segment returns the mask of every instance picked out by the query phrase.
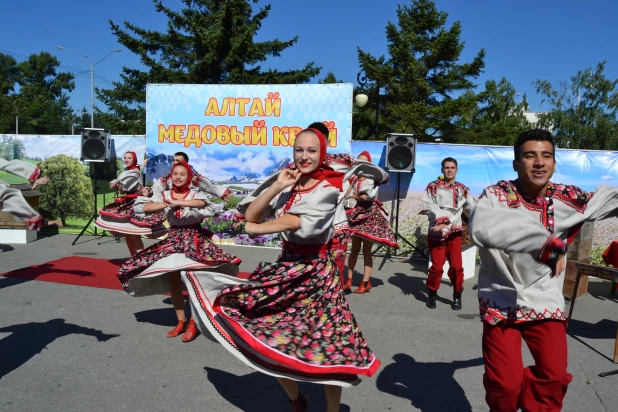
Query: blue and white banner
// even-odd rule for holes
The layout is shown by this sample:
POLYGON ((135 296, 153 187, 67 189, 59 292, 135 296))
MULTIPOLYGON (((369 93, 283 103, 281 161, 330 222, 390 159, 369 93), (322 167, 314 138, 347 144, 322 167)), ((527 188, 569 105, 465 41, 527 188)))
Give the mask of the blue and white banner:
POLYGON ((329 129, 329 152, 351 152, 352 84, 302 85, 190 85, 148 84, 146 112, 147 116, 146 140, 147 148, 147 181, 151 181, 169 172, 173 154, 177 152, 185 152, 189 157, 189 162, 196 170, 216 183, 226 186, 235 186, 249 190, 292 160, 292 148, 296 134, 315 121, 323 122, 329 129))
MULTIPOLYGON (((417 144, 416 155, 415 173, 390 173, 389 184, 380 187, 379 197, 385 204, 385 209, 393 214, 394 208, 395 187, 398 174, 400 179, 400 192, 399 233, 421 248, 425 243, 428 226, 427 216, 419 214, 422 208, 422 195, 427 185, 441 175, 441 161, 450 156, 458 161, 457 180, 469 187, 475 197, 479 196, 486 187, 494 184, 501 180, 515 180, 517 176, 513 169, 514 151, 512 147, 473 146, 440 144, 421 144, 417 144)), ((618 152, 556 149, 556 170, 551 180, 556 183, 571 184, 591 192, 600 184, 618 185, 618 152)), ((613 240, 618 239, 618 219, 613 218, 595 224, 592 257, 594 263, 601 263, 601 254, 613 240)), ((368 151, 371 155, 373 162, 384 168, 386 147, 385 142, 361 141, 353 141, 352 146, 352 156, 356 157, 363 151, 368 151)))

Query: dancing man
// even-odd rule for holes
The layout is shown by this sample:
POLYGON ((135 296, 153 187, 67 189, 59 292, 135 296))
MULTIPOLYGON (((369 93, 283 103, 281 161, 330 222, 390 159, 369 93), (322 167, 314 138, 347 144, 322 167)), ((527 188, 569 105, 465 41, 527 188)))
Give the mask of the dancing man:
POLYGON ((478 290, 483 328, 482 348, 485 367, 483 382, 486 392, 486 401, 492 411, 560 411, 565 394, 572 377, 567 371, 567 348, 564 299, 562 295, 567 243, 572 241, 584 221, 602 219, 618 215, 618 188, 602 185, 590 194, 574 186, 549 182, 556 168, 554 140, 552 134, 544 130, 536 129, 519 134, 514 147, 513 169, 518 173, 515 181, 501 181, 485 189, 471 216, 469 230, 473 240, 480 248, 481 264, 478 281, 478 290), (525 341, 535 362, 534 366, 524 368, 522 357, 522 339, 525 341))
POLYGON ((428 242, 432 264, 429 269, 426 284, 428 291, 427 307, 435 310, 437 294, 443 274, 443 266, 447 259, 449 263, 448 276, 453 287, 453 297, 452 310, 458 310, 462 308, 461 294, 463 290, 464 274, 462 259, 462 232, 465 228, 462 224, 462 213, 470 214, 476 203, 467 187, 456 180, 458 169, 456 159, 449 157, 441 162, 443 177, 431 182, 427 187, 423 197, 423 209, 421 213, 427 214, 429 218, 428 242))
MULTIPOLYGON (((5 183, 0 180, 0 211, 10 213, 24 222, 27 228, 31 230, 40 230, 43 226, 54 225, 60 227, 64 226, 60 220, 47 220, 31 207, 23 196, 20 190, 10 187, 5 183)), ((33 191, 37 186, 47 184, 50 180, 48 176, 42 177, 42 170, 37 166, 31 163, 15 159, 10 161, 0 158, 0 170, 7 172, 26 179, 32 184, 33 191)))

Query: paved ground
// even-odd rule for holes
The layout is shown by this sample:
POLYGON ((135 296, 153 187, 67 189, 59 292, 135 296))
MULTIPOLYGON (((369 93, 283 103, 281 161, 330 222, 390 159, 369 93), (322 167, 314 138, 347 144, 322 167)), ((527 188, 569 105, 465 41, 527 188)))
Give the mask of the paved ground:
MULTIPOLYGON (((274 379, 252 371, 214 342, 201 336, 195 342, 183 344, 180 339, 167 339, 164 334, 175 324, 170 299, 163 296, 132 298, 124 292, 0 277, 0 411, 238 411, 287 411, 286 398, 274 379)), ((344 390, 342 411, 399 411, 412 410, 435 411, 486 411, 482 381, 483 370, 480 346, 481 329, 472 278, 465 282, 464 309, 457 313, 450 309, 451 286, 443 284, 438 308, 432 311, 425 308, 424 277, 427 263, 423 261, 391 261, 373 275, 371 294, 349 296, 350 304, 371 347, 383 364, 379 372, 356 387, 344 390)), ((574 376, 565 400, 564 411, 618 411, 618 375, 601 378, 597 374, 618 368, 611 363, 618 312, 618 299, 609 297, 609 284, 590 281, 590 295, 578 302, 569 336, 570 371, 574 376)), ((28 245, 0 245, 0 271, 4 272, 72 255, 112 259, 127 257, 126 245, 108 241, 104 244, 92 237, 83 237, 76 246, 71 246, 74 235, 56 235, 40 239, 28 245)), ((242 271, 251 271, 260 260, 274 260, 278 254, 277 250, 223 246, 226 250, 243 258, 242 271)), ((305 383, 301 389, 309 394, 314 411, 324 410, 321 387, 305 383)), ((528 352, 524 349, 525 361, 532 362, 528 352)), ((361 280, 357 273, 355 285, 361 280)))

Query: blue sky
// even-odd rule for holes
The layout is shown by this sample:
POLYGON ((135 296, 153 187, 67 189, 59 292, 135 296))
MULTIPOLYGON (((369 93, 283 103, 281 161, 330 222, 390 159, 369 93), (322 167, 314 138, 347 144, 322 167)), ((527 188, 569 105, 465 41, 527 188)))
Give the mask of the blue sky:
MULTIPOLYGON (((487 52, 485 72, 477 82, 482 85, 486 80, 506 77, 522 94, 527 92, 532 110, 545 110, 530 84, 536 79, 546 79, 555 82, 568 79, 579 70, 594 66, 602 60, 607 60, 606 74, 613 79, 618 78, 618 55, 610 44, 618 35, 618 28, 614 20, 618 13, 618 3, 614 0, 528 0, 506 1, 468 0, 437 0, 438 8, 449 13, 449 22, 461 20, 463 28, 462 38, 466 44, 462 61, 469 61, 483 47, 487 52)), ((311 2, 271 0, 272 10, 257 38, 264 40, 278 37, 283 40, 299 35, 298 44, 278 58, 265 62, 264 67, 276 67, 282 70, 300 67, 310 60, 323 67, 323 75, 330 71, 343 81, 355 83, 358 70, 357 47, 376 55, 386 54, 385 26, 389 20, 395 22, 397 4, 408 2, 391 0, 372 1, 362 0, 315 0, 311 2)), ((0 30, 0 50, 24 56, 41 51, 48 51, 57 55, 62 64, 80 70, 89 70, 86 65, 68 53, 55 49, 57 45, 64 46, 79 55, 89 54, 95 62, 119 46, 110 30, 108 19, 120 23, 125 20, 144 28, 165 30, 165 20, 155 11, 151 0, 108 0, 104 2, 86 2, 75 0, 33 0, 29 1, 4 1, 0 6, 0 13, 4 18, 0 30)), ((140 68, 137 57, 126 50, 111 56, 95 67, 97 87, 111 87, 110 80, 117 80, 122 66, 140 68)), ((71 95, 71 103, 75 108, 89 107, 90 85, 87 73, 81 73, 76 80, 76 89, 71 95)), ((181 0, 164 0, 164 5, 178 9, 181 0)))

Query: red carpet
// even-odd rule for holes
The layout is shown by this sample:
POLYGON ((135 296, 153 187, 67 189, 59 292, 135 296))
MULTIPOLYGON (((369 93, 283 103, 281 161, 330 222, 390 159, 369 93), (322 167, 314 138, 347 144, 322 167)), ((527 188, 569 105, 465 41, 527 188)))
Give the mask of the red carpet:
MULTIPOLYGON (((119 267, 125 260, 109 260, 75 256, 70 256, 58 260, 52 261, 39 265, 35 265, 1 274, 0 276, 28 280, 33 280, 73 285, 116 290, 123 290, 116 276, 116 273, 119 267)), ((246 279, 251 274, 246 272, 240 272, 239 277, 246 279)))

